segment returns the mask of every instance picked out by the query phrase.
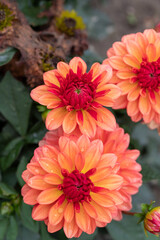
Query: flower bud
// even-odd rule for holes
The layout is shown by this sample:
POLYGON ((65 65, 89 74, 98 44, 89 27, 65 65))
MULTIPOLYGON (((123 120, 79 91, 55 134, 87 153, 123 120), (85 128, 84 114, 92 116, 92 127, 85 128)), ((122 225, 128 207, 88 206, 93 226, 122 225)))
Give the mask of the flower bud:
POLYGON ((146 214, 145 218, 144 219, 144 226, 145 230, 146 230, 155 235, 159 236, 160 232, 160 207, 156 207, 154 208, 146 214))
POLYGON ((10 215, 14 210, 14 209, 10 202, 3 202, 1 205, 1 209, 0 210, 2 211, 0 211, 2 215, 10 215))

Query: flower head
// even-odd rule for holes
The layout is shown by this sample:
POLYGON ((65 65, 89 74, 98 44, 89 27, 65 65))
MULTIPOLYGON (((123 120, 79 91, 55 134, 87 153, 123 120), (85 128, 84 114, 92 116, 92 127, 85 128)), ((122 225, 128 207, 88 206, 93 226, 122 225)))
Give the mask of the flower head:
POLYGON ((114 83, 121 88, 122 94, 115 103, 116 104, 112 107, 116 109, 122 108, 126 108, 128 114, 132 120, 136 122, 143 119, 144 123, 150 123, 151 121, 157 124, 160 124, 160 51, 159 53, 160 45, 160 33, 157 33, 154 29, 144 30, 144 33, 139 33, 127 35, 122 38, 121 42, 115 42, 111 48, 107 52, 109 58, 104 61, 104 64, 108 63, 112 66, 114 74, 109 83, 114 83))
POLYGON ((82 17, 78 16, 76 12, 73 10, 70 11, 66 10, 64 12, 63 10, 60 16, 56 18, 56 25, 58 29, 62 32, 66 33, 67 35, 72 36, 75 34, 75 30, 82 30, 86 27, 83 21, 82 17))
POLYGON ((160 232, 160 207, 156 207, 154 208, 146 214, 144 221, 144 226, 145 230, 146 230, 155 235, 159 236, 160 232))
POLYGON ((99 125, 101 128, 112 131, 116 126, 116 122, 114 116, 110 111, 103 107, 103 105, 108 106, 112 106, 116 98, 120 96, 120 89, 116 86, 108 83, 112 75, 112 71, 110 66, 104 66, 97 63, 93 64, 90 71, 86 72, 87 67, 85 62, 80 57, 75 57, 70 61, 69 65, 63 62, 59 62, 57 65, 57 69, 44 73, 44 81, 45 85, 40 86, 32 90, 31 97, 36 101, 43 105, 47 106, 48 109, 52 109, 47 116, 46 121, 46 126, 48 130, 56 129, 62 125, 64 132, 68 134, 72 132, 76 127, 78 125, 82 133, 91 137, 95 135, 96 125, 99 125))
POLYGON ((8 6, 3 3, 0 3, 0 31, 4 30, 4 28, 5 28, 12 25, 12 21, 13 21, 15 17, 12 12, 8 7, 8 6))
POLYGON ((23 200, 26 204, 35 205, 32 212, 33 219, 39 221, 44 220, 48 227, 48 232, 53 232, 57 231, 63 227, 65 233, 68 238, 77 237, 84 231, 90 234, 95 230, 96 226, 103 227, 113 219, 117 220, 121 220, 122 216, 122 211, 128 211, 132 208, 131 199, 131 195, 136 194, 142 183, 142 177, 140 173, 141 167, 136 161, 139 154, 139 150, 128 150, 129 138, 128 134, 124 134, 124 130, 118 127, 112 132, 108 132, 101 129, 97 129, 95 138, 91 140, 85 135, 80 135, 78 129, 74 130, 74 135, 63 136, 59 138, 62 129, 48 132, 45 137, 40 143, 40 147, 35 150, 34 156, 31 161, 27 166, 27 170, 23 172, 22 177, 26 183, 22 189, 23 200))

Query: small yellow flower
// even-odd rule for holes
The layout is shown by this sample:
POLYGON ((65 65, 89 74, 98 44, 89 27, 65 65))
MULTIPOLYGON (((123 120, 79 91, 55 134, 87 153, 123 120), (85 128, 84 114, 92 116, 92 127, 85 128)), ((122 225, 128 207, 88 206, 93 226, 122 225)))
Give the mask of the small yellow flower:
POLYGON ((56 18, 56 25, 58 29, 62 32, 66 33, 67 35, 72 36, 75 34, 75 30, 79 29, 82 30, 86 28, 86 27, 83 21, 82 17, 78 16, 76 12, 73 10, 70 11, 66 10, 62 12, 60 16, 56 18))

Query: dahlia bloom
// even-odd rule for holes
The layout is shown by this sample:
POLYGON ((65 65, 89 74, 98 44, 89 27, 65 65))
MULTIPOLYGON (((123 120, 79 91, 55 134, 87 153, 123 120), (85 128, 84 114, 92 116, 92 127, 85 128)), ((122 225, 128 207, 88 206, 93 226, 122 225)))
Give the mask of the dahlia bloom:
POLYGON ((22 189, 22 194, 24 202, 30 205, 34 205, 32 213, 33 219, 39 221, 44 220, 48 227, 48 231, 53 233, 63 227, 65 233, 68 238, 79 237, 83 231, 89 234, 93 233, 96 227, 103 227, 113 219, 117 220, 121 220, 122 216, 122 211, 128 211, 132 208, 131 199, 131 195, 137 193, 142 182, 140 173, 141 167, 136 161, 139 154, 139 150, 128 150, 129 139, 129 135, 124 133, 123 129, 117 127, 115 131, 108 132, 98 127, 95 138, 91 140, 85 135, 80 135, 79 129, 75 130, 73 135, 60 136, 62 129, 48 132, 45 137, 40 143, 40 147, 35 150, 34 155, 31 161, 27 166, 27 170, 23 172, 22 177, 26 183, 22 189))
POLYGON ((115 109, 126 108, 128 114, 132 120, 136 122, 142 120, 147 124, 152 122, 152 125, 160 124, 160 49, 160 33, 157 33, 154 29, 150 29, 143 32, 143 33, 137 32, 139 33, 127 35, 122 38, 121 42, 115 42, 112 47, 107 51, 108 59, 104 60, 103 64, 110 64, 113 69, 113 76, 109 82, 115 84, 122 89, 122 95, 116 101, 113 107, 115 109))
POLYGON ((56 129, 62 125, 64 132, 68 134, 72 132, 76 127, 78 125, 82 133, 92 137, 95 135, 96 125, 108 131, 112 131, 116 126, 116 122, 112 113, 107 109, 102 106, 104 105, 108 107, 113 106, 114 100, 120 96, 121 92, 119 88, 113 84, 108 84, 108 82, 112 76, 112 71, 111 67, 107 65, 106 67, 97 63, 93 64, 89 72, 86 72, 87 66, 85 62, 80 57, 74 57, 69 63, 59 62, 57 65, 57 69, 44 73, 44 81, 45 85, 39 86, 31 91, 31 95, 32 99, 47 107, 48 109, 52 109, 47 116, 46 121, 46 126, 48 130, 52 130, 56 129))
POLYGON ((159 236, 160 232, 160 207, 156 207, 154 208, 146 214, 144 221, 144 226, 145 230, 146 230, 155 235, 159 236))

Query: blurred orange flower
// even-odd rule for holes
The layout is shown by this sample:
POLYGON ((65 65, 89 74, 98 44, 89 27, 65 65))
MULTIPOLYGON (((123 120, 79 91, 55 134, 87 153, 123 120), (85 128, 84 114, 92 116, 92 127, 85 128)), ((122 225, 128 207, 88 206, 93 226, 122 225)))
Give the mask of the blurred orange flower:
POLYGON ((67 64, 63 62, 59 62, 57 65, 57 69, 44 73, 44 81, 45 85, 39 86, 31 91, 31 97, 36 101, 43 105, 47 106, 48 109, 53 109, 48 114, 46 120, 46 126, 48 130, 56 129, 62 125, 65 133, 71 133, 76 127, 78 125, 82 133, 92 137, 95 135, 96 125, 111 132, 116 126, 116 122, 114 116, 110 111, 103 107, 103 105, 109 107, 113 106, 114 100, 120 96, 121 92, 119 88, 112 84, 108 84, 108 82, 112 76, 112 71, 111 67, 107 65, 106 67, 97 63, 93 64, 89 72, 87 74, 87 65, 81 58, 75 57, 67 64))
POLYGON ((139 120, 143 119, 144 123, 148 123, 152 122, 152 125, 160 124, 160 33, 157 33, 154 29, 144 30, 144 33, 139 33, 127 35, 122 38, 121 42, 115 42, 112 47, 107 51, 108 59, 104 60, 103 64, 110 64, 113 69, 113 76, 110 81, 110 83, 113 83, 120 87, 122 91, 122 95, 116 101, 113 107, 115 109, 126 108, 128 114, 134 122, 141 121, 139 120))
POLYGON ((131 202, 131 195, 136 193, 141 184, 141 175, 139 172, 141 169, 140 165, 135 161, 139 154, 139 150, 127 150, 129 139, 128 134, 125 134, 121 128, 117 128, 114 132, 107 132, 101 129, 97 129, 96 137, 92 141, 85 135, 78 136, 78 131, 75 131, 74 136, 63 136, 59 138, 57 135, 58 130, 55 130, 56 134, 47 133, 44 140, 40 144, 41 146, 35 150, 34 155, 31 161, 27 166, 27 170, 23 172, 22 177, 26 183, 22 189, 22 195, 25 203, 31 205, 35 205, 32 212, 32 216, 34 220, 40 221, 44 220, 48 227, 48 232, 53 232, 57 231, 63 227, 65 233, 68 238, 79 237, 83 231, 91 235, 95 230, 96 226, 103 227, 113 219, 121 220, 121 213, 123 210, 128 211, 132 207, 131 202), (53 143, 53 145, 46 145, 49 138, 49 144, 53 143), (53 141, 50 140, 52 135, 53 141))

